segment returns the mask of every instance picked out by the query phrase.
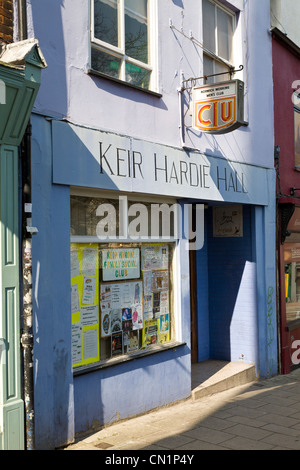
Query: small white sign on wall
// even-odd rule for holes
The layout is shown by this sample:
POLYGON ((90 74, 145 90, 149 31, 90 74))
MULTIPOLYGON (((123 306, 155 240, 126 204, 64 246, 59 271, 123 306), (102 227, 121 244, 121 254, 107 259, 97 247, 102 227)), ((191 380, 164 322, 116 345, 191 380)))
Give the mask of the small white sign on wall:
POLYGON ((213 208, 213 237, 243 237, 243 207, 240 205, 220 206, 213 208))

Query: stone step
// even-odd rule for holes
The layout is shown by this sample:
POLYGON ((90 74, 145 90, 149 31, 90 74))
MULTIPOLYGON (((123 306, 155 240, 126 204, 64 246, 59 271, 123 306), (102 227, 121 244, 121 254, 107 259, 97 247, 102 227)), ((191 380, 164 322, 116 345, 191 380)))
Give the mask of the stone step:
POLYGON ((242 385, 253 382, 257 380, 255 366, 247 364, 221 361, 215 361, 205 361, 202 363, 192 365, 192 390, 191 395, 193 400, 194 400, 230 389, 240 385, 242 385))

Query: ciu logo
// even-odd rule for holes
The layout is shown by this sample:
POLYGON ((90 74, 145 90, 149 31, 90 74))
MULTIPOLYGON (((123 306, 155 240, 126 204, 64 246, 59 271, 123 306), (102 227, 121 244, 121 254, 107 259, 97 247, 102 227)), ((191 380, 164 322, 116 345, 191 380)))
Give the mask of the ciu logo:
POLYGON ((226 133, 238 128, 244 123, 244 83, 239 79, 215 84, 196 87, 193 90, 193 105, 192 109, 193 121, 193 128, 207 133, 218 134, 226 133))
POLYGON ((224 99, 217 99, 212 101, 199 103, 195 104, 196 108, 195 112, 196 120, 196 126, 201 130, 211 130, 217 131, 228 127, 233 124, 236 120, 236 98, 234 97, 224 99))

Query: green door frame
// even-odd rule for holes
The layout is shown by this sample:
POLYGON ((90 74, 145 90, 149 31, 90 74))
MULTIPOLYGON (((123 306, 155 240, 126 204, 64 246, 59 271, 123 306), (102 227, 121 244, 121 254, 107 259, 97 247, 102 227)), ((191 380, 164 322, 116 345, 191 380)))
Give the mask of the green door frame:
POLYGON ((0 105, 0 309, 0 450, 25 450, 24 423, 24 401, 22 395, 21 379, 22 375, 21 365, 20 324, 20 291, 19 287, 20 255, 19 251, 20 239, 19 214, 19 186, 18 182, 19 168, 19 147, 25 131, 40 84, 41 70, 47 65, 40 51, 36 40, 32 39, 8 45, 0 57, 0 76, 1 84, 5 91, 5 98, 0 105))

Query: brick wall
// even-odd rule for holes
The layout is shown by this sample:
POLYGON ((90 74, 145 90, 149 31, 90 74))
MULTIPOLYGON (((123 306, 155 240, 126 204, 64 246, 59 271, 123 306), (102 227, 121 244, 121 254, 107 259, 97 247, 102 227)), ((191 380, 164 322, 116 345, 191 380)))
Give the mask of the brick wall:
POLYGON ((13 42, 13 0, 0 0, 0 42, 13 42))

